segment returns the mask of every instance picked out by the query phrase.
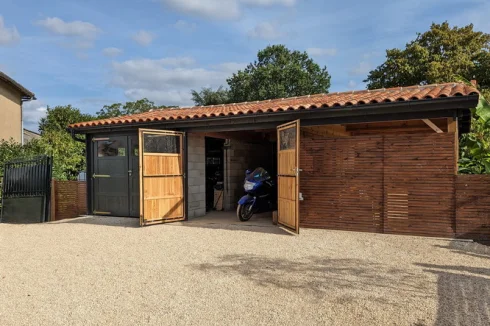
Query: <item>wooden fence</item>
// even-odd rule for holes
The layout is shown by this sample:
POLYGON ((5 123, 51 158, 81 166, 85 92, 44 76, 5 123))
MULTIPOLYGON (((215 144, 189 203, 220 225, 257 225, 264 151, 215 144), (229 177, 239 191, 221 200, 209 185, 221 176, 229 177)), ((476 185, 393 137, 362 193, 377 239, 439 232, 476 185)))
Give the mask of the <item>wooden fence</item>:
POLYGON ((456 187, 456 237, 461 238, 473 239, 477 240, 490 241, 490 175, 458 175, 455 183, 456 187))
POLYGON ((72 218, 87 214, 86 195, 86 181, 60 181, 52 180, 51 207, 51 215, 50 220, 53 221, 72 218))

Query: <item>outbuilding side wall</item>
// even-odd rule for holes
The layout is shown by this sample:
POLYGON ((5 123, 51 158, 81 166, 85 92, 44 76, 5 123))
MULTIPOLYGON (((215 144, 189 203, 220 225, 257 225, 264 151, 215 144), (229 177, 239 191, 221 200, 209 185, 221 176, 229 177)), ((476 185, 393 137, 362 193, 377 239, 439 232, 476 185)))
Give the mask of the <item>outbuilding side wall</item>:
POLYGON ((309 135, 302 136, 300 164, 303 170, 300 176, 300 187, 304 200, 300 205, 300 226, 371 232, 448 237, 454 237, 456 232, 455 217, 455 140, 454 133, 435 133, 399 134, 331 138, 323 136, 309 135))

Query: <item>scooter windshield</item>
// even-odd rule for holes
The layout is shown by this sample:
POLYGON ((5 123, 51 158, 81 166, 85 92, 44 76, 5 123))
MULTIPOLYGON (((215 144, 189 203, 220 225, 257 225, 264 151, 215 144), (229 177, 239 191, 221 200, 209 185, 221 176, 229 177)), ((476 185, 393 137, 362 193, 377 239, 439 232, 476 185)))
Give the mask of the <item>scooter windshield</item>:
POLYGON ((270 179, 270 176, 268 172, 263 168, 259 167, 260 168, 256 168, 253 172, 248 175, 247 174, 246 180, 252 182, 258 182, 268 180, 270 179))

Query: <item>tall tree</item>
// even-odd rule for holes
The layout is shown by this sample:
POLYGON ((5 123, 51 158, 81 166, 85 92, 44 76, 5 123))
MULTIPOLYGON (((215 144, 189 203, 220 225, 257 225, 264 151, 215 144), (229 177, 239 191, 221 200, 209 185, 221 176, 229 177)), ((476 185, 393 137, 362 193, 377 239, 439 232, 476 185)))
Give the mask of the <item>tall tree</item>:
POLYGON ((467 83, 472 79, 477 79, 481 93, 479 106, 473 111, 471 132, 460 137, 460 154, 459 169, 460 173, 469 173, 473 174, 490 173, 490 144, 488 140, 490 136, 490 106, 484 98, 490 98, 490 34, 474 31, 472 24, 460 28, 456 26, 452 27, 446 22, 439 24, 432 24, 428 31, 417 34, 417 38, 406 45, 405 49, 391 49, 386 51, 386 61, 370 73, 365 81, 370 89, 386 87, 392 87, 460 81, 467 83))
POLYGON ((432 24, 429 30, 423 33, 418 33, 416 39, 407 44, 404 49, 390 49, 386 51, 386 61, 374 70, 370 72, 366 80, 369 89, 449 82, 455 81, 459 75, 468 80, 476 79, 483 91, 490 90, 490 34, 474 31, 472 24, 460 28, 456 26, 451 27, 447 21, 441 24, 432 24))
POLYGON ((242 71, 240 70, 227 80, 229 87, 229 101, 234 102, 254 101, 321 93, 327 93, 331 83, 331 77, 328 72, 326 66, 322 68, 310 58, 306 52, 292 51, 287 48, 283 45, 272 45, 258 52, 257 60, 250 64, 242 71))
POLYGON ((203 87, 198 93, 196 90, 191 90, 192 98, 196 106, 201 106, 214 105, 225 104, 229 102, 229 92, 221 86, 214 90, 210 88, 203 87))
POLYGON ((57 106, 53 108, 48 108, 46 117, 42 118, 39 125, 39 129, 42 137, 29 143, 30 148, 27 152, 37 151, 41 154, 47 154, 53 156, 53 177, 59 180, 76 180, 80 171, 84 171, 85 167, 85 144, 76 141, 72 139, 70 134, 65 131, 68 125, 74 123, 90 120, 94 118, 88 114, 84 114, 77 108, 67 105, 65 106, 57 106))
POLYGON ((151 101, 144 97, 143 99, 132 102, 120 103, 116 103, 109 105, 105 105, 101 110, 96 113, 96 117, 99 119, 103 119, 135 114, 147 112, 153 109, 157 109, 174 108, 174 106, 163 106, 157 107, 154 102, 151 101))
POLYGON ((53 108, 48 106, 46 116, 40 120, 39 125, 39 129, 42 134, 48 131, 61 131, 65 132, 68 125, 79 122, 88 121, 94 118, 91 115, 82 113, 78 108, 75 108, 70 105, 64 106, 57 106, 53 108))

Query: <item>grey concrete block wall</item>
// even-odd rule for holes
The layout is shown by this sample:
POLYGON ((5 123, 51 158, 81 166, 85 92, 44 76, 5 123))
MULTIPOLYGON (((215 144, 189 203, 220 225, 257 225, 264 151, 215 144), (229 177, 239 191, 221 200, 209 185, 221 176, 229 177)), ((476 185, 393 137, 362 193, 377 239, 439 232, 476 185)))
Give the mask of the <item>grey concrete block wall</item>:
POLYGON ((272 143, 254 144, 233 139, 229 141, 230 146, 225 152, 225 169, 225 189, 224 206, 225 210, 232 210, 236 209, 239 198, 244 195, 243 183, 246 169, 254 169, 260 166, 266 169, 270 172, 275 170, 273 159, 275 152, 272 143))
POLYGON ((187 155, 188 172, 187 176, 188 188, 188 194, 187 198, 188 204, 188 217, 191 218, 203 216, 206 214, 205 191, 205 137, 198 134, 189 133, 187 137, 187 142, 188 146, 187 155))

